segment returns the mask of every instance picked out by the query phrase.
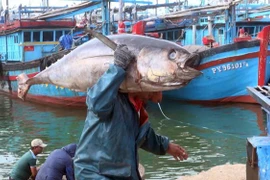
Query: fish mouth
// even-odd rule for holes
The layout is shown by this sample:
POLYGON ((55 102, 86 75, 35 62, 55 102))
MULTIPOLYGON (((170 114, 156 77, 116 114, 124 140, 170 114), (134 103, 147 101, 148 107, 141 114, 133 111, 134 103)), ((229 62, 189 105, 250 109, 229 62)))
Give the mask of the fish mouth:
POLYGON ((182 69, 181 67, 176 73, 176 81, 181 81, 179 82, 187 81, 191 80, 201 75, 202 73, 202 72, 191 67, 186 66, 186 67, 182 69))
POLYGON ((140 79, 139 84, 140 84, 147 87, 149 92, 149 88, 152 91, 163 91, 177 89, 184 87, 192 80, 203 73, 195 69, 188 67, 184 68, 186 69, 179 69, 179 72, 174 72, 176 73, 172 76, 170 77, 162 76, 164 77, 160 76, 159 77, 157 81, 151 81, 151 79, 146 78, 140 79))
POLYGON ((183 84, 183 82, 168 82, 170 83, 164 83, 160 85, 162 86, 178 86, 183 84))
POLYGON ((201 62, 199 54, 193 53, 191 54, 186 58, 185 59, 185 60, 178 63, 177 62, 178 67, 183 69, 189 67, 194 68, 199 66, 200 64, 200 60, 201 62))
POLYGON ((199 76, 203 73, 202 72, 193 68, 189 67, 184 67, 186 68, 180 68, 171 76, 157 76, 158 78, 154 81, 146 77, 141 79, 140 78, 140 82, 148 83, 157 87, 173 87, 171 88, 177 87, 181 87, 187 85, 190 81, 199 76))
POLYGON ((158 82, 160 83, 156 82, 152 82, 144 80, 145 81, 140 81, 140 83, 146 83, 156 88, 164 88, 164 90, 169 89, 174 89, 182 87, 188 84, 191 81, 177 82, 163 82, 165 83, 158 82))

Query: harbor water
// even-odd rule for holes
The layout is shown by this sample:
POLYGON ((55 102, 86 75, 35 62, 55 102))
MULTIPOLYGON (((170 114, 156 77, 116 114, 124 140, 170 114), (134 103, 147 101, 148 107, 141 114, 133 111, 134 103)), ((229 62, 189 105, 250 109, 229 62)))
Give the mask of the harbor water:
MULTIPOLYGON (((188 151, 189 155, 188 160, 181 162, 175 161, 170 155, 158 156, 140 150, 140 162, 145 168, 145 175, 146 179, 176 179, 180 176, 195 174, 203 170, 207 170, 214 166, 229 163, 246 163, 246 138, 254 136, 265 135, 265 117, 261 110, 260 105, 242 104, 212 105, 211 106, 190 104, 169 100, 164 100, 161 104, 163 111, 170 119, 165 119, 156 104, 149 104, 147 108, 150 118, 151 125, 157 133, 168 136, 170 140, 181 145, 188 151)), ((42 164, 50 152, 69 143, 78 142, 84 123, 86 113, 86 109, 77 109, 55 108, 26 102, 16 99, 12 99, 5 95, 0 95, 0 179, 7 179, 9 172, 16 161, 29 149, 29 145, 32 139, 37 138, 43 139, 48 145, 43 152, 38 158, 38 165, 42 164)))

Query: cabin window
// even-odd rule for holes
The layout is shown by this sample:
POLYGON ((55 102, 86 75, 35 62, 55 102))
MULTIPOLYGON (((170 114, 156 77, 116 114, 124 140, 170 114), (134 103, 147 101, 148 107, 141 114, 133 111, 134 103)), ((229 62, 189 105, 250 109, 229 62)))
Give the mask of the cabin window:
POLYGON ((224 33, 223 29, 218 29, 218 33, 219 35, 224 34, 224 33))
POLYGON ((174 34, 174 40, 177 40, 179 38, 180 40, 181 36, 180 38, 181 34, 180 32, 181 30, 178 31, 175 31, 174 34))
POLYGON ((56 31, 56 35, 55 39, 57 42, 62 35, 62 31, 56 31))
POLYGON ((53 41, 54 40, 53 37, 53 31, 44 31, 43 34, 43 41, 53 41))
POLYGON ((167 40, 174 40, 174 32, 173 31, 169 31, 168 33, 168 37, 167 40))
POLYGON ((183 28, 180 32, 180 39, 185 39, 186 37, 186 32, 183 28))
POLYGON ((162 39, 166 39, 167 37, 167 33, 165 32, 161 32, 160 34, 162 38, 162 39))
POLYGON ((14 43, 19 43, 18 38, 18 36, 14 36, 14 43))
POLYGON ((31 40, 31 32, 24 32, 24 42, 30 42, 31 40))
POLYGON ((33 32, 33 42, 40 42, 40 32, 33 32))
POLYGON ((66 35, 70 33, 70 31, 65 31, 64 34, 66 35))
MULTIPOLYGON (((245 33, 250 34, 248 35, 253 35, 254 33, 255 27, 242 27, 245 31, 245 33)), ((238 29, 238 31, 239 31, 239 30, 238 29)))

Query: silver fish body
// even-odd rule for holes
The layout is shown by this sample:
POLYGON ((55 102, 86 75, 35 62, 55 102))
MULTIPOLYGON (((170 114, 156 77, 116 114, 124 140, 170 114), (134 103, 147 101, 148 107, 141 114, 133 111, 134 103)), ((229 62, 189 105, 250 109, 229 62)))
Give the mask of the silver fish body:
MULTIPOLYGON (((175 89, 186 85, 188 82, 201 74, 200 71, 191 68, 199 64, 198 58, 194 56, 180 46, 175 43, 168 41, 144 36, 127 34, 107 36, 112 40, 118 44, 126 44, 131 52, 135 55, 135 60, 128 66, 126 78, 120 87, 120 91, 125 92, 151 92, 175 89)), ((17 77, 19 86, 18 92, 18 96, 23 98, 26 94, 31 85, 38 84, 52 84, 78 91, 85 91, 90 87, 94 85, 104 72, 108 69, 109 65, 113 63, 114 57, 113 58, 114 51, 101 42, 97 39, 93 39, 83 44, 32 78, 28 79, 24 75, 20 75, 17 77)))

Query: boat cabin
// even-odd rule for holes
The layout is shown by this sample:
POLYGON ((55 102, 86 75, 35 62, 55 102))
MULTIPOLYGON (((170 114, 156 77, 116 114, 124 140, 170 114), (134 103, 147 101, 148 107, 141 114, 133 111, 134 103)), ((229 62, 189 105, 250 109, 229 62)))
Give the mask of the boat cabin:
POLYGON ((17 20, 7 24, 2 24, 0 27, 0 55, 1 61, 17 61, 26 62, 41 58, 48 55, 59 51, 59 44, 58 39, 63 35, 71 33, 71 29, 75 27, 75 21, 45 21, 21 20, 17 20))
POLYGON ((193 44, 200 45, 204 45, 203 39, 207 36, 213 36, 215 39, 215 43, 219 45, 223 45, 241 41, 245 40, 249 40, 257 37, 257 35, 263 28, 269 24, 270 18, 268 18, 269 14, 269 11, 263 12, 263 14, 258 13, 253 9, 267 8, 263 5, 259 5, 255 6, 251 4, 245 5, 240 4, 238 5, 227 5, 231 7, 222 9, 223 7, 222 5, 218 5, 218 11, 216 6, 208 6, 199 8, 189 9, 185 11, 180 11, 176 13, 166 15, 161 17, 154 20, 147 20, 145 30, 146 33, 153 32, 157 32, 161 34, 164 39, 176 42, 182 45, 189 45, 193 44))

